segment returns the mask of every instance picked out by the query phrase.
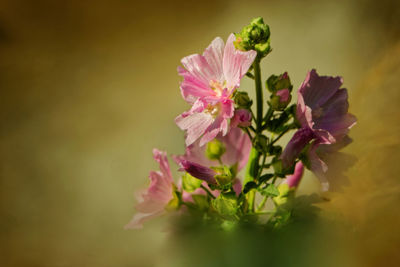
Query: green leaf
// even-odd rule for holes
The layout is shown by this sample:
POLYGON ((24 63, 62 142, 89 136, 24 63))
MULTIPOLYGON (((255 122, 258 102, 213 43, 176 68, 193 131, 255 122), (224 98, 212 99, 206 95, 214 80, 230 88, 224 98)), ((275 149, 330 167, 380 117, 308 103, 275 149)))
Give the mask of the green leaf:
POLYGON ((244 187, 243 193, 245 194, 249 192, 252 188, 253 189, 257 187, 257 184, 253 181, 249 181, 251 182, 247 182, 244 187))
POLYGON ((196 178, 187 173, 185 173, 182 177, 182 186, 184 190, 188 192, 192 192, 198 188, 199 188, 202 182, 202 180, 196 178))
POLYGON ((269 180, 273 177, 274 177, 274 174, 266 174, 262 175, 259 179, 260 184, 261 183, 265 182, 269 180))
POLYGON ((262 195, 271 197, 275 197, 279 196, 280 193, 276 186, 272 184, 268 184, 261 192, 262 195))
POLYGON ((209 208, 209 204, 205 195, 201 195, 193 194, 192 197, 194 201, 197 205, 200 210, 207 210, 209 208))
POLYGON ((223 216, 232 216, 236 214, 237 213, 238 205, 236 195, 233 191, 229 193, 221 193, 216 199, 212 200, 212 205, 215 210, 220 214, 223 216))

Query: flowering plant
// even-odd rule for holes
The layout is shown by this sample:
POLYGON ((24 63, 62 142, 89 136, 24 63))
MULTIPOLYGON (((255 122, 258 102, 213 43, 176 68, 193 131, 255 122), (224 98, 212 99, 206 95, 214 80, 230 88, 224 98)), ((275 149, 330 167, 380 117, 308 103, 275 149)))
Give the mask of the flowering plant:
POLYGON ((291 201, 302 178, 305 167, 309 169, 320 179, 323 191, 330 189, 325 174, 329 168, 323 159, 327 153, 332 153, 349 144, 351 140, 347 135, 350 129, 356 122, 356 118, 348 112, 347 90, 340 88, 343 82, 341 77, 319 76, 314 69, 309 72, 297 92, 297 104, 291 104, 293 86, 287 72, 279 75, 271 75, 265 82, 266 91, 264 92, 259 62, 271 52, 269 26, 264 23, 262 18, 256 18, 238 33, 229 35, 226 43, 219 37, 215 38, 202 54, 196 54, 185 57, 181 62, 184 67, 178 67, 178 72, 183 78, 180 87, 182 97, 192 107, 175 118, 176 125, 186 132, 186 149, 184 155, 176 155, 172 158, 180 168, 182 175, 175 184, 166 153, 153 149, 154 159, 160 164, 160 171, 150 172, 150 187, 140 194, 136 208, 137 212, 126 228, 141 228, 144 221, 168 212, 178 211, 198 217, 203 221, 216 222, 222 226, 243 222, 262 222, 273 227, 280 227, 290 221, 291 201), (246 91, 240 90, 240 82, 246 76, 254 81, 256 96, 254 112, 253 103, 246 91), (296 131, 284 149, 278 142, 282 136, 292 131, 296 131), (266 92, 270 93, 267 101, 262 97, 266 92), (245 168, 243 181, 239 172, 245 168), (273 206, 269 208, 266 204, 269 199, 273 206), (266 216, 267 220, 259 220, 261 216, 266 216))

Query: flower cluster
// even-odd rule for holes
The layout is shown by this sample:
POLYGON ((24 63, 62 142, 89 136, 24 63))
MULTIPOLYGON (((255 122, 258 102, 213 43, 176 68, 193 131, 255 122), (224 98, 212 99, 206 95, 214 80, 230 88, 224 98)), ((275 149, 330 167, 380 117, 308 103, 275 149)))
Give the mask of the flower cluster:
POLYGON ((135 215, 126 228, 141 228, 144 221, 171 211, 179 210, 183 213, 197 211, 202 214, 201 219, 220 223, 227 222, 256 221, 259 216, 269 214, 268 223, 278 227, 287 221, 289 216, 282 216, 282 211, 287 210, 287 205, 294 196, 306 168, 312 171, 320 179, 323 190, 328 190, 329 184, 325 175, 328 167, 323 160, 323 155, 334 152, 349 144, 351 139, 347 136, 349 130, 356 122, 356 118, 348 112, 347 90, 341 88, 343 82, 341 77, 319 76, 314 69, 309 72, 297 92, 297 104, 290 105, 293 87, 287 71, 280 75, 271 75, 266 81, 264 90, 261 75, 260 62, 271 51, 269 27, 263 22, 262 18, 256 18, 238 34, 230 34, 225 44, 220 37, 215 38, 202 54, 194 54, 181 59, 182 67, 178 67, 178 73, 183 79, 180 85, 181 96, 192 107, 175 118, 176 125, 186 132, 185 145, 185 154, 172 156, 182 174, 176 184, 172 175, 166 153, 153 149, 154 159, 159 163, 160 171, 150 172, 150 187, 139 195, 135 215), (241 81, 245 76, 255 81, 256 105, 253 111, 253 103, 246 91, 239 91, 241 81), (278 142, 282 136, 295 130, 293 136, 284 148, 278 142), (266 204, 269 199, 275 206, 272 211, 266 211, 266 204), (263 93, 269 93, 269 98, 264 100, 263 93), (265 103, 269 107, 264 111, 265 103))

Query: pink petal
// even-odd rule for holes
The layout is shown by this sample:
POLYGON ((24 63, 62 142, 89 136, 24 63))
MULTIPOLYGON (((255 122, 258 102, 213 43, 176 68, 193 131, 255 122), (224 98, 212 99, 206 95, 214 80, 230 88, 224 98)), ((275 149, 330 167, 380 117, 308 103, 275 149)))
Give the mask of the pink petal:
POLYGON ((222 65, 223 67, 222 61, 223 63, 224 42, 220 37, 216 37, 207 48, 203 54, 210 68, 211 69, 216 81, 223 82, 224 82, 223 69, 222 65))
POLYGON ((285 182, 286 183, 287 183, 290 188, 296 188, 299 184, 302 178, 304 171, 304 166, 301 161, 300 161, 296 164, 295 169, 293 174, 286 177, 285 182))
POLYGON ((184 116, 185 115, 181 115, 176 118, 175 121, 179 128, 183 130, 187 130, 186 143, 187 147, 188 146, 195 142, 198 138, 204 134, 208 127, 212 124, 214 120, 212 116, 210 114, 201 112, 203 113, 196 113, 184 116))
POLYGON ((219 138, 225 144, 226 152, 222 155, 221 159, 224 164, 229 165, 233 165, 238 163, 238 171, 240 171, 247 163, 252 145, 249 137, 241 129, 237 128, 232 128, 226 136, 219 138))
POLYGON ((301 128, 295 133, 285 148, 281 156, 282 161, 284 168, 286 168, 290 167, 303 149, 313 138, 315 138, 314 132, 309 128, 301 128))
POLYGON ((226 79, 228 88, 235 88, 239 86, 241 78, 245 75, 253 62, 257 54, 257 51, 240 51, 235 48, 233 43, 236 39, 234 34, 230 34, 226 43, 224 51, 223 64, 223 70, 225 78, 226 79))

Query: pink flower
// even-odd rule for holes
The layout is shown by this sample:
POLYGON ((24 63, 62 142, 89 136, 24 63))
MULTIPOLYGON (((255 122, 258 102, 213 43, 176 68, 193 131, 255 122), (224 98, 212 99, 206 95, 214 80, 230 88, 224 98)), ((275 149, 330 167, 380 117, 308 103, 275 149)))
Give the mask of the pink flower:
MULTIPOLYGON (((309 150, 309 157, 312 162, 311 170, 316 170, 317 164, 320 169, 316 174, 320 179, 323 179, 320 174, 327 171, 327 167, 314 151, 322 144, 329 145, 340 142, 346 136, 350 129, 356 122, 356 118, 352 114, 348 113, 348 95, 346 89, 340 89, 343 82, 341 77, 319 76, 314 69, 308 73, 306 78, 298 90, 298 96, 296 116, 301 125, 301 129, 296 132, 286 147, 281 156, 284 167, 289 167, 298 156, 305 146, 313 140, 312 146, 309 150)), ((323 187, 327 188, 326 183, 323 187)))
MULTIPOLYGON (((176 162, 181 166, 183 170, 195 177, 204 181, 210 184, 218 184, 214 177, 217 173, 216 171, 210 168, 211 167, 221 165, 217 160, 211 160, 206 157, 206 146, 199 146, 199 140, 193 144, 187 147, 185 155, 175 157, 176 162)), ((251 141, 247 135, 239 128, 232 128, 226 136, 220 135, 216 138, 224 144, 226 151, 221 157, 221 160, 224 165, 231 166, 237 164, 237 172, 239 172, 247 163, 251 147, 252 147, 251 141)), ((241 192, 241 184, 238 179, 234 181, 234 188, 236 193, 241 192)))
POLYGON ((284 179, 284 183, 288 184, 289 188, 297 188, 302 178, 304 171, 304 166, 300 160, 296 165, 295 168, 294 173, 291 175, 287 176, 285 180, 284 179))
POLYGON ((247 127, 251 125, 251 121, 252 117, 251 113, 248 110, 244 109, 239 109, 235 110, 233 118, 231 119, 230 126, 233 127, 239 127, 237 126, 243 127, 247 127))
POLYGON ((176 124, 183 130, 187 130, 186 141, 187 146, 192 144, 201 137, 199 145, 201 146, 213 139, 220 133, 224 136, 228 131, 228 120, 234 115, 234 103, 232 96, 237 87, 239 87, 241 79, 246 73, 254 60, 256 55, 256 51, 243 51, 237 50, 234 46, 235 36, 231 33, 225 46, 222 38, 216 37, 202 55, 197 54, 191 55, 182 59, 183 68, 179 67, 178 72, 184 79, 181 84, 181 92, 183 97, 188 103, 193 105, 191 109, 178 116, 175 120, 176 124))
POLYGON ((150 172, 149 178, 151 182, 149 188, 145 192, 138 196, 138 203, 135 208, 137 212, 129 223, 125 227, 125 229, 137 229, 143 227, 143 222, 155 217, 162 215, 166 211, 165 208, 173 198, 173 181, 166 153, 155 149, 153 151, 154 159, 159 163, 160 171, 154 171, 150 172))

